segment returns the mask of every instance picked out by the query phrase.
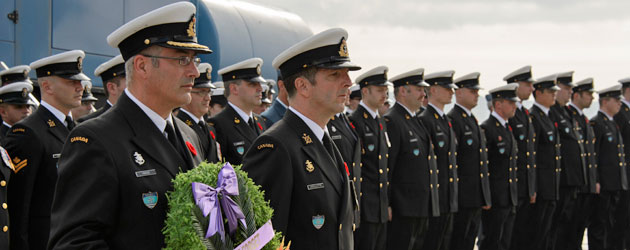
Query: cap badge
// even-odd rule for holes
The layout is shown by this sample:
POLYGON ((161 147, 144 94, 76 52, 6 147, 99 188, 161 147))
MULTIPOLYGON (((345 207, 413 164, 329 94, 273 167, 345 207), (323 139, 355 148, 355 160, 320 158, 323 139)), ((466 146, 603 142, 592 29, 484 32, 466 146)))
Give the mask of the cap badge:
POLYGON ((261 73, 261 66, 259 65, 257 65, 256 70, 257 74, 260 75, 261 73))
POLYGON ((388 70, 384 70, 384 71, 383 75, 385 79, 389 78, 387 76, 388 70))
POLYGON ((206 69, 206 77, 209 79, 207 80, 211 80, 211 73, 210 69, 206 69))
POLYGON ((144 160, 142 155, 140 153, 136 152, 134 152, 134 158, 135 162, 139 165, 143 165, 145 162, 145 160, 144 160))
POLYGON ((312 142, 312 138, 311 140, 310 136, 305 133, 304 133, 302 137, 302 138, 305 142, 307 144, 311 144, 312 142))
POLYGON ((305 165, 306 165, 306 169, 309 173, 314 171, 314 167, 311 161, 310 160, 306 160, 305 165))
POLYGON ((80 70, 82 70, 82 65, 83 57, 78 57, 77 62, 77 68, 80 70))
POLYGON ((349 55, 345 38, 342 38, 340 45, 339 52, 338 52, 340 56, 345 57, 349 57, 349 55))
POLYGON ((193 15, 190 22, 189 21, 188 29, 186 31, 188 36, 190 37, 194 37, 196 36, 195 29, 195 25, 196 19, 194 15, 193 15))
POLYGON ((28 78, 28 72, 29 71, 25 70, 23 72, 24 77, 27 78, 28 78))
POLYGON ((28 90, 27 88, 23 88, 22 91, 22 97, 25 98, 28 96, 28 90))

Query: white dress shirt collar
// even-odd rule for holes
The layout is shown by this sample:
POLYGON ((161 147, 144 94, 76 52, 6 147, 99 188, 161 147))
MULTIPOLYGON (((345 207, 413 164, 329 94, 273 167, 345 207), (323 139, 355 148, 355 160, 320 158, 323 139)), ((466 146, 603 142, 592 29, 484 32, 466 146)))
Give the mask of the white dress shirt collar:
POLYGON ((180 108, 180 112, 182 112, 182 111, 190 117, 192 118, 195 123, 200 123, 198 122, 202 119, 200 117, 196 117, 195 115, 188 111, 183 108, 180 108))
POLYGON ((614 118, 604 111, 600 109, 599 108, 599 112, 603 113, 609 120, 614 121, 614 118))
POLYGON ((455 104, 465 111, 468 116, 471 116, 471 111, 465 107, 461 105, 458 103, 455 104))
POLYGON ((228 103, 241 117, 245 122, 248 122, 250 118, 251 116, 252 118, 252 114, 251 112, 248 114, 246 113, 241 109, 235 105, 228 101, 228 103))
POLYGON ((364 107, 366 109, 373 119, 375 119, 377 116, 378 115, 376 111, 371 110, 363 101, 360 101, 360 105, 364 107))
POLYGON ((59 121, 67 126, 65 119, 66 119, 66 116, 68 116, 72 117, 70 112, 69 114, 64 114, 56 108, 46 102, 47 101, 42 100, 40 103, 41 106, 43 106, 53 114, 59 121))
POLYGON ((572 102, 570 102, 569 105, 571 105, 576 111, 577 109, 577 112, 581 115, 583 115, 583 111, 572 102))
POLYGON ((140 101, 127 89, 124 90, 127 95, 134 103, 140 107, 142 111, 146 114, 158 129, 160 132, 164 133, 167 124, 167 120, 171 122, 171 125, 173 122, 172 117, 170 113, 169 114, 166 119, 165 119, 158 114, 154 111, 145 105, 140 101))
POLYGON ((411 116, 416 116, 416 112, 413 112, 407 107, 403 104, 397 101, 396 103, 397 103, 403 107, 411 116))
POLYGON ((323 137, 326 130, 310 119, 302 114, 298 111, 292 107, 289 107, 289 110, 296 114, 310 129, 319 141, 323 143, 323 137))
POLYGON ((549 116, 549 111, 550 109, 536 102, 534 102, 534 106, 535 105, 542 110, 545 114, 545 115, 549 116))
POLYGON ((431 103, 428 104, 435 109, 438 113, 438 114, 440 117, 444 117, 444 112, 440 109, 431 103))
POLYGON ((492 116, 496 118, 503 127, 506 127, 507 121, 502 118, 498 113, 495 112, 497 111, 493 111, 491 114, 492 116))

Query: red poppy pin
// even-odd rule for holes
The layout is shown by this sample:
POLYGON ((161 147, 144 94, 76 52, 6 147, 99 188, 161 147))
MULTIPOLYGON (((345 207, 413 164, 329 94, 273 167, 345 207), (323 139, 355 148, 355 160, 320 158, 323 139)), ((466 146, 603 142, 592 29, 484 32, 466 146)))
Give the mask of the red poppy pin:
POLYGON ((356 129, 352 122, 349 122, 350 126, 354 129, 356 129))
POLYGON ((263 130, 263 128, 260 123, 257 123, 258 126, 261 131, 263 130))
POLYGON ((585 116, 586 123, 589 123, 589 119, 586 117, 585 116))
POLYGON ((210 134, 213 140, 216 140, 215 134, 211 131, 210 130, 210 134))
POLYGON ((383 130, 383 128, 382 124, 379 123, 380 129, 381 130, 383 130))
POLYGON ((528 115, 529 115, 529 111, 526 109, 524 109, 525 113, 528 115))
POLYGON ((348 166, 346 162, 344 162, 345 169, 348 176, 350 176, 349 170, 348 166))
POLYGON ((512 128, 509 124, 508 126, 510 132, 511 131, 512 133, 512 128))
POLYGON ((448 123, 450 128, 451 127, 452 129, 452 125, 450 121, 448 123))
POLYGON ((554 122, 555 127, 558 128, 558 123, 556 122, 554 122))
POLYGON ((499 134, 498 139, 498 141, 502 141, 502 138, 499 134))
POLYGON ((186 145, 191 153, 192 153, 193 156, 196 156, 197 154, 197 152, 195 148, 190 142, 186 141, 186 145))

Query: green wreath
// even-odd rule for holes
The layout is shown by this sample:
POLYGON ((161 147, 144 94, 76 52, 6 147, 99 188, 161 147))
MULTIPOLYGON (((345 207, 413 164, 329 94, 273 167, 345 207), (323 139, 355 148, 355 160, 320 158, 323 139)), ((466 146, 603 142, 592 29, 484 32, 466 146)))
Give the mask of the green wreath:
MULTIPOLYGON (((202 249, 231 250, 243 242, 272 218, 273 210, 264 199, 263 191, 248 177, 246 172, 242 171, 240 165, 233 166, 237 178, 239 195, 229 196, 243 212, 247 228, 241 222, 233 235, 226 232, 223 241, 218 233, 209 238, 205 237, 209 222, 200 209, 195 203, 191 188, 193 182, 201 183, 212 186, 216 186, 218 175, 224 164, 220 163, 204 163, 187 172, 178 174, 173 181, 174 190, 167 193, 169 208, 167 215, 165 228, 163 230, 165 237, 166 249, 202 249)), ((268 250, 282 249, 281 232, 276 232, 272 240, 261 249, 268 250)), ((226 223, 225 219, 221 222, 226 223)))

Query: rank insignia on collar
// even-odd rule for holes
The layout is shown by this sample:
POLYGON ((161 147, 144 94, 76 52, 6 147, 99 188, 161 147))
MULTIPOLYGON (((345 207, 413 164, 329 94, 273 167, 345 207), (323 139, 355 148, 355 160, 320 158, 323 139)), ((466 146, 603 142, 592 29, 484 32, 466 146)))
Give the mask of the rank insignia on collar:
POLYGON ((307 144, 311 144, 312 142, 312 138, 311 140, 310 136, 305 133, 304 133, 302 137, 302 138, 305 142, 307 144))
POLYGON ((192 126, 193 124, 191 120, 186 120, 185 122, 188 126, 192 126))
POLYGON ((306 169, 309 173, 314 171, 314 167, 311 161, 310 160, 306 160, 305 165, 306 165, 306 169))
POLYGON ((466 118, 467 117, 466 113, 462 113, 462 117, 466 118))
POLYGON ((410 118, 411 117, 407 114, 405 114, 405 117, 408 121, 410 118))
POLYGON ((495 122, 496 126, 499 127, 501 125, 497 122, 495 122))
POLYGON ((47 121, 48 126, 51 127, 55 127, 56 126, 55 122, 50 119, 47 121))
POLYGON ((240 123, 240 119, 239 119, 235 117, 234 119, 234 123, 239 124, 240 123))
POLYGON ((436 119, 440 118, 439 117, 438 115, 434 113, 435 120, 436 119))
POLYGON ((368 118, 368 114, 364 112, 363 115, 363 116, 366 120, 368 118))
POLYGON ((136 152, 134 152, 134 158, 135 162, 139 165, 143 165, 145 162, 145 160, 144 160, 142 155, 140 153, 136 152))

